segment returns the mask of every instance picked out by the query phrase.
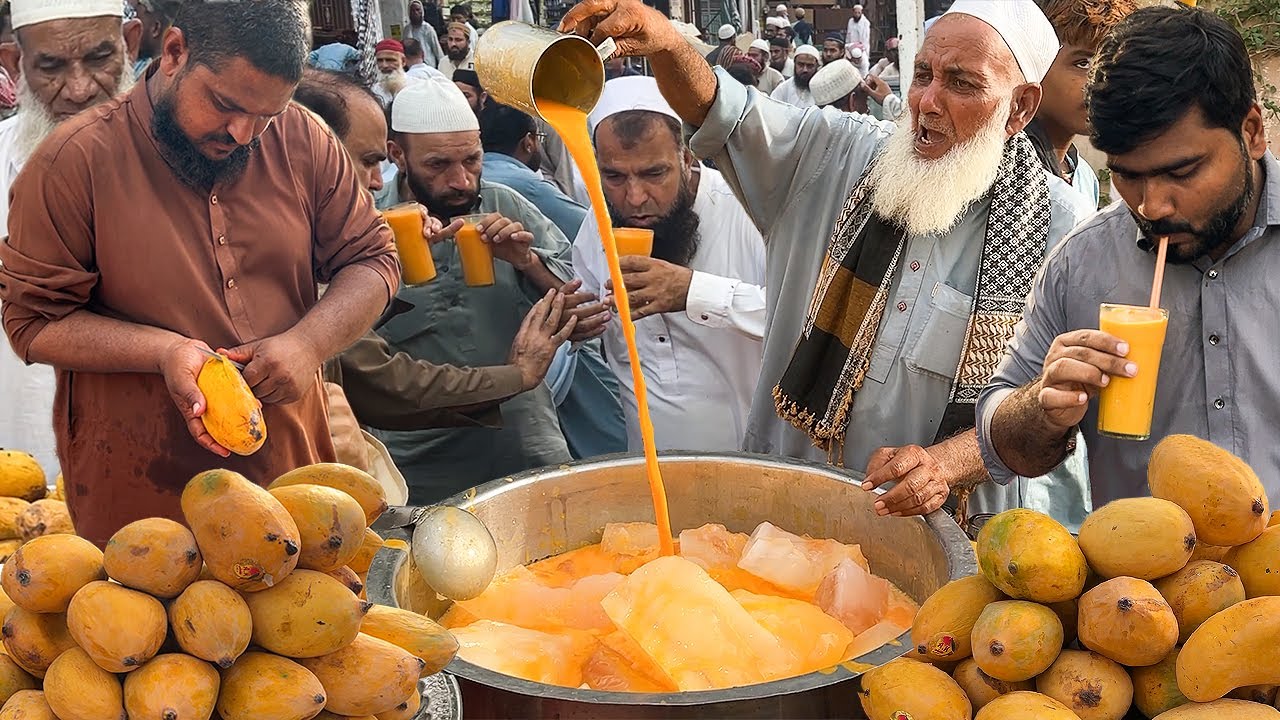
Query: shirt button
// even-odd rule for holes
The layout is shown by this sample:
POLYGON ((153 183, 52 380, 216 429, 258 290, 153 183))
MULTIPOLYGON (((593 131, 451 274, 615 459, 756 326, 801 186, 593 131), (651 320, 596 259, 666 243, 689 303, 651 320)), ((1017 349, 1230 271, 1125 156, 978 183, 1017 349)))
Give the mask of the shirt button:
POLYGON ((907 309, 907 305, 904 301, 900 301, 897 305, 897 309, 901 312, 903 312, 907 309))
POLYGON ((1219 271, 1216 269, 1210 269, 1207 273, 1208 278, 1212 279, 1216 279, 1219 275, 1219 271))
POLYGON ((220 235, 217 239, 218 244, 221 245, 226 245, 226 239, 225 235, 220 235))
POLYGON ((709 320, 709 315, 705 313, 703 313, 702 315, 701 313, 701 318, 704 322, 705 321, 709 320))
POLYGON ((1216 334, 1211 334, 1208 339, 1211 345, 1218 345, 1220 341, 1220 337, 1216 334))
POLYGON ((1225 405, 1225 401, 1221 398, 1217 398, 1214 402, 1214 407, 1217 409, 1223 409, 1225 405))
POLYGON ((218 204, 218 198, 216 194, 215 194, 211 196, 211 202, 214 206, 218 204))
POLYGON ((233 279, 229 280, 228 280, 227 284, 228 288, 234 289, 237 285, 236 281, 233 279))
POLYGON ((920 265, 919 261, 912 261, 910 265, 911 270, 914 272, 918 271, 920 269, 920 265))
POLYGON ((666 343, 668 339, 664 336, 659 336, 657 340, 661 343, 666 343))

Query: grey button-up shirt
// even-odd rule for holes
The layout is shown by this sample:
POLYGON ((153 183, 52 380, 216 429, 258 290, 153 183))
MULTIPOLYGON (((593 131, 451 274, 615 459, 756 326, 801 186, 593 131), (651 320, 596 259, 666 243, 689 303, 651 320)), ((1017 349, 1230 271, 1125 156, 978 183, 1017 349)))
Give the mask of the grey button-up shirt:
MULTIPOLYGON (((776 415, 772 391, 793 356, 839 210, 867 163, 896 126, 861 114, 841 113, 831 108, 803 110, 768 98, 733 81, 721 68, 718 96, 702 126, 689 139, 694 155, 712 158, 766 239, 767 311, 763 369, 753 400, 745 440, 748 451, 827 461, 807 436, 776 415)), ((879 446, 931 445, 947 405, 968 322, 990 206, 985 198, 975 203, 952 231, 942 236, 909 237, 876 341, 867 378, 852 407, 844 448, 843 465, 858 475, 879 446)), ((1050 176, 1051 218, 1047 246, 1055 246, 1087 212, 1074 188, 1050 176)), ((1020 504, 1019 484, 1000 486, 985 484, 970 512, 1002 510, 1020 504)), ((1078 508, 1088 504, 1081 485, 1067 504, 1078 508)))
MULTIPOLYGON (((1146 466, 1155 443, 1171 434, 1190 434, 1206 439, 1248 461, 1262 480, 1273 505, 1280 502, 1280 443, 1275 439, 1280 422, 1280 281, 1280 165, 1269 151, 1262 161, 1267 176, 1253 228, 1216 263, 1204 257, 1190 264, 1171 264, 1166 267, 1161 304, 1170 314, 1158 377, 1151 440, 1139 442, 1102 437, 1097 431, 1097 402, 1092 402, 1081 427, 1088 450, 1093 497, 1097 506, 1117 498, 1147 495, 1146 466)), ((1047 350, 1057 335, 1075 329, 1099 327, 1099 305, 1104 302, 1144 305, 1148 302, 1156 257, 1149 243, 1143 242, 1127 206, 1118 202, 1078 227, 1050 256, 1037 279, 1026 313, 1001 367, 979 400, 979 439, 987 467, 997 481, 1007 482, 1015 475, 1002 463, 990 440, 991 421, 997 407, 1013 390, 1039 378, 1047 350)))

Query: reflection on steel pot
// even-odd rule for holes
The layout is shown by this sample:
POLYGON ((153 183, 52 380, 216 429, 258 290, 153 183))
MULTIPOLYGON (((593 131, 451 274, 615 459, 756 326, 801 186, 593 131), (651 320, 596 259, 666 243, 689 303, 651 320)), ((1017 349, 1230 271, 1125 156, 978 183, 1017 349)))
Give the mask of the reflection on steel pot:
MULTIPOLYGON (((750 533, 760 522, 769 521, 792 532, 860 544, 875 574, 888 579, 920 603, 949 580, 977 572, 970 542, 950 518, 939 511, 926 518, 881 518, 874 511, 875 496, 860 489, 856 478, 830 466, 789 459, 740 454, 672 455, 661 457, 674 531, 719 522, 733 531, 750 533)), ((909 650, 909 632, 897 640, 834 670, 756 685, 715 691, 655 694, 602 692, 545 685, 502 675, 456 658, 447 670, 460 679, 467 716, 474 718, 554 717, 579 718, 851 717, 859 708, 852 679, 861 671, 899 656, 909 650)), ((470 510, 488 526, 498 543, 498 572, 599 541, 605 523, 651 521, 653 516, 642 456, 616 456, 499 479, 445 501, 470 510)), ((383 548, 367 575, 369 600, 440 617, 449 605, 426 588, 403 549, 383 548)))

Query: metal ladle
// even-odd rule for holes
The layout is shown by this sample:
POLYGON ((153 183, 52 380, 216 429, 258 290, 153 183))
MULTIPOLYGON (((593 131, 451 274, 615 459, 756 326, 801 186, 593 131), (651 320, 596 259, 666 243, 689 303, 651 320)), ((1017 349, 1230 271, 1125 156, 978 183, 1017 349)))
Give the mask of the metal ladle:
POLYGON ((479 596, 494 578, 497 564, 497 550, 496 543, 489 529, 473 514, 457 507, 442 505, 417 508, 403 508, 412 512, 407 522, 399 523, 400 527, 413 527, 411 552, 414 563, 428 585, 440 595, 453 600, 467 600, 479 596))

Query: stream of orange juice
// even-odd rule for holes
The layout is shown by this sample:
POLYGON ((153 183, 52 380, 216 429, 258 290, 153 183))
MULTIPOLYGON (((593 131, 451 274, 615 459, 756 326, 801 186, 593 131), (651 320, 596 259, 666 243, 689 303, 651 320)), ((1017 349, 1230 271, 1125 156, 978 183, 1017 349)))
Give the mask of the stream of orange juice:
POLYGON ((601 179, 587 123, 587 114, 571 106, 538 98, 537 107, 541 115, 558 133, 582 174, 599 228, 616 298, 618 312, 627 346, 635 389, 648 478, 655 511, 661 555, 674 555, 674 550, 667 501, 658 461, 647 397, 647 391, 636 343, 636 331, 631 317, 628 298, 619 263, 619 255, 602 189, 601 179))

